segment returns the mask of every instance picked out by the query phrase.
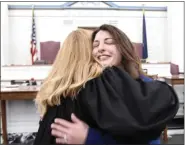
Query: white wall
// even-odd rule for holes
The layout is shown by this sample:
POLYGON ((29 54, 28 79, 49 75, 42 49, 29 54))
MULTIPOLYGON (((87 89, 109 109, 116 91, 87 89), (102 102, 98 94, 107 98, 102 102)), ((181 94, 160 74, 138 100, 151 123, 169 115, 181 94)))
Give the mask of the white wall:
POLYGON ((10 133, 16 133, 33 132, 37 132, 38 130, 39 125, 39 121, 40 117, 38 112, 37 111, 34 103, 33 100, 17 100, 15 101, 6 101, 7 103, 7 108, 6 106, 7 112, 7 132, 10 133))
MULTIPOLYGON (((37 45, 39 51, 39 42, 44 41, 50 40, 59 41, 63 42, 67 34, 79 26, 98 26, 104 23, 112 23, 117 26, 121 29, 129 36, 132 41, 137 42, 142 42, 142 12, 140 11, 135 12, 131 11, 107 11, 73 10, 35 10, 36 19, 37 45)), ((168 10, 167 12, 146 12, 146 16, 147 34, 148 41, 149 57, 148 61, 171 61, 179 65, 180 71, 184 71, 184 61, 183 36, 183 3, 177 2, 116 2, 116 4, 123 5, 132 6, 130 5, 139 6, 143 4, 147 6, 167 6, 168 10)), ((22 65, 27 64, 31 64, 30 47, 31 23, 31 10, 15 10, 7 11, 7 5, 8 3, 4 2, 1 6, 2 15, 1 36, 2 42, 1 46, 2 51, 1 56, 1 65, 20 64, 22 65)), ((58 3, 50 2, 8 2, 11 4, 43 4, 47 5, 58 4, 62 4, 65 2, 56 2, 58 3)))
POLYGON ((168 39, 168 46, 166 50, 165 51, 167 54, 170 50, 171 52, 171 61, 174 63, 179 64, 180 70, 182 73, 184 70, 184 6, 183 2, 170 2, 172 3, 168 3, 168 39))
MULTIPOLYGON (((58 10, 35 10, 36 19, 37 43, 38 50, 39 48, 39 42, 48 40, 63 41, 68 33, 75 29, 79 26, 98 26, 104 23, 109 23, 114 22, 114 24, 124 31, 130 38, 134 42, 142 42, 142 11, 112 11, 103 10, 105 11, 77 10, 64 10, 66 11, 58 10)), ((9 47, 12 53, 11 59, 8 63, 6 60, 6 64, 31 64, 30 51, 31 20, 31 10, 10 10, 9 13, 9 47)), ((167 46, 166 34, 167 30, 167 12, 146 12, 147 34, 148 39, 149 57, 148 61, 170 61, 170 58, 168 57, 169 53, 163 53, 167 46)), ((9 53, 8 56, 5 56, 6 58, 11 55, 9 53)))
POLYGON ((2 3, 1 4, 1 66, 6 65, 4 64, 9 64, 11 60, 11 57, 9 57, 9 32, 8 34, 9 29, 9 25, 8 10, 8 6, 7 4, 9 3, 4 2, 2 3))

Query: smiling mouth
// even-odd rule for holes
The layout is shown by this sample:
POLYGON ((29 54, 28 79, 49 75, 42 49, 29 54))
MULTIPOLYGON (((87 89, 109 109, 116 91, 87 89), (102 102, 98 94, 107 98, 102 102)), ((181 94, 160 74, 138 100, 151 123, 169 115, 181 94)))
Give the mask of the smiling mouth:
POLYGON ((105 60, 111 56, 106 55, 102 55, 97 57, 99 58, 97 59, 101 60, 105 60))

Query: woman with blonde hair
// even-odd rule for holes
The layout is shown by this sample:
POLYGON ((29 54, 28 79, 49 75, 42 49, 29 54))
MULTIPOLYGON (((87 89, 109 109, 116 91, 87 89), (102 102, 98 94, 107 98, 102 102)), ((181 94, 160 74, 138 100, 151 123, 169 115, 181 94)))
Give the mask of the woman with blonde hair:
POLYGON ((45 114, 48 106, 53 106, 61 103, 62 99, 65 98, 69 97, 74 98, 87 81, 99 76, 102 72, 103 70, 101 66, 93 59, 91 49, 88 48, 92 47, 91 45, 90 38, 85 31, 81 30, 76 30, 69 34, 67 38, 64 42, 62 47, 59 51, 53 64, 52 69, 48 76, 44 82, 40 90, 37 95, 36 100, 35 99, 39 111, 42 116, 45 114))
MULTIPOLYGON (((43 119, 40 125, 36 139, 34 144, 37 145, 43 144, 47 145, 56 143, 55 137, 51 136, 51 124, 58 118, 66 119, 66 120, 71 121, 71 114, 74 113, 78 118, 87 123, 90 127, 98 129, 105 133, 109 133, 118 143, 147 143, 151 140, 158 137, 163 129, 165 128, 167 121, 171 120, 175 115, 178 109, 178 99, 173 89, 164 82, 155 81, 146 83, 139 79, 134 79, 120 66, 113 65, 121 58, 116 50, 112 50, 116 57, 110 59, 116 62, 111 66, 106 63, 100 63, 100 61, 106 61, 108 56, 99 56, 98 54, 96 62, 92 56, 92 44, 88 35, 82 31, 76 30, 69 34, 62 47, 59 51, 51 71, 42 86, 35 100, 41 115, 43 115, 43 119), (160 102, 159 104, 155 102, 160 102)), ((66 144, 68 141, 67 134, 62 134, 66 144)), ((66 130, 66 132, 70 132, 70 130, 66 130)))

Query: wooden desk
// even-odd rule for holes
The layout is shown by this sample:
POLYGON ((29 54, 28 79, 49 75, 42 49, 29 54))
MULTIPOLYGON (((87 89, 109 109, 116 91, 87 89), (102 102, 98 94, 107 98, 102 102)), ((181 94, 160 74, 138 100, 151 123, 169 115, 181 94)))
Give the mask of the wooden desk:
POLYGON ((3 142, 4 144, 8 144, 7 133, 7 127, 6 122, 7 124, 6 115, 6 100, 30 100, 35 98, 37 93, 39 89, 39 87, 35 86, 23 86, 25 87, 9 88, 1 88, 1 93, 0 97, 1 103, 2 119, 2 128, 3 134, 2 132, 3 138, 3 142))
MULTIPOLYGON (((31 86, 27 87, 11 88, 1 88, 1 93, 0 98, 1 102, 2 118, 2 122, 3 138, 4 144, 6 144, 8 143, 7 138, 6 118, 6 100, 30 100, 35 98, 37 93, 39 89, 39 87, 31 86)), ((176 85, 180 85, 184 84, 184 76, 182 75, 174 75, 176 76, 163 77, 167 83, 172 84, 172 86, 176 85)), ((167 127, 164 131, 164 137, 163 139, 166 143, 168 141, 167 132, 167 127)))
MULTIPOLYGON (((173 76, 163 77, 166 83, 171 84, 173 88, 175 85, 184 85, 184 75, 171 75, 173 76)), ((163 139, 165 143, 168 142, 167 130, 167 126, 164 131, 164 138, 163 139)))
POLYGON ((174 88, 174 85, 183 85, 184 83, 184 76, 182 75, 171 75, 173 76, 163 77, 164 78, 166 83, 171 84, 174 88))

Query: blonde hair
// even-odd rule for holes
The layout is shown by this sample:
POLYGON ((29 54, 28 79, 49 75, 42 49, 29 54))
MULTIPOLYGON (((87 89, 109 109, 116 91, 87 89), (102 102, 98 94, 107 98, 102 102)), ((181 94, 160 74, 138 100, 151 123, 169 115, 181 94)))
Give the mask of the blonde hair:
POLYGON ((39 113, 43 115, 45 114, 47 110, 47 106, 53 106, 59 104, 60 104, 61 98, 62 97, 75 97, 83 86, 84 86, 87 81, 99 76, 102 72, 103 71, 101 65, 93 59, 92 52, 92 45, 90 37, 85 31, 81 30, 77 30, 70 33, 65 40, 62 47, 59 51, 53 64, 52 69, 48 76, 41 87, 41 88, 36 97, 35 102, 38 108, 39 113))

